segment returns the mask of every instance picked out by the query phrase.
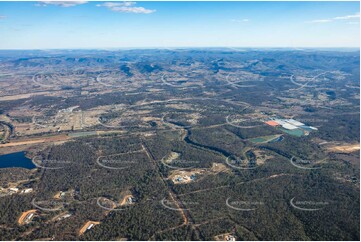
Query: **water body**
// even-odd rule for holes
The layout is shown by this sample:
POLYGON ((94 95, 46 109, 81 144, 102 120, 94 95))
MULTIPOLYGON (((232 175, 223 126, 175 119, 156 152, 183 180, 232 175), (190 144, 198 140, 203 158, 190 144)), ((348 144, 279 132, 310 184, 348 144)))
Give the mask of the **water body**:
POLYGON ((25 152, 15 152, 17 153, 13 153, 4 155, 0 155, 0 168, 8 168, 19 167, 21 168, 32 169, 36 167, 32 162, 33 161, 25 156, 25 152))

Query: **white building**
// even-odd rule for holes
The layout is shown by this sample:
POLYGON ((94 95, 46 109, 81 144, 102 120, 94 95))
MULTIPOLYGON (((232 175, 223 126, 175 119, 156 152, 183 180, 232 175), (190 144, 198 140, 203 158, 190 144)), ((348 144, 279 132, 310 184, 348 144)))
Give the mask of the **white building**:
POLYGON ((19 189, 15 187, 16 188, 9 188, 9 191, 12 192, 16 193, 20 190, 19 189))
POLYGON ((286 122, 292 125, 297 126, 302 126, 306 125, 296 120, 292 119, 288 119, 284 121, 286 121, 286 122))
POLYGON ((287 123, 286 122, 280 119, 276 119, 273 121, 279 124, 279 125, 283 125, 287 123))
POLYGON ((33 188, 29 188, 22 190, 21 193, 29 193, 33 191, 33 188))
POLYGON ((231 235, 227 235, 229 236, 226 236, 226 241, 236 241, 235 237, 231 235))
POLYGON ((293 130, 298 128, 298 127, 288 123, 286 123, 282 125, 282 127, 289 130, 293 130))

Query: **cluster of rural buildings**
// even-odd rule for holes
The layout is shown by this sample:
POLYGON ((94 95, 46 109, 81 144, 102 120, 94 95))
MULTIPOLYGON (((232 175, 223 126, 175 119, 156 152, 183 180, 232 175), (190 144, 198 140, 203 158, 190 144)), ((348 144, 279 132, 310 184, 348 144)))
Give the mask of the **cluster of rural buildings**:
POLYGON ((183 175, 176 175, 173 179, 173 181, 175 184, 180 183, 187 183, 195 180, 196 179, 196 175, 195 174, 191 174, 190 176, 185 174, 183 175))
POLYGON ((16 194, 25 194, 33 192, 33 188, 30 188, 20 189, 16 187, 5 188, 1 188, 0 186, 0 197, 3 196, 11 195, 16 194))

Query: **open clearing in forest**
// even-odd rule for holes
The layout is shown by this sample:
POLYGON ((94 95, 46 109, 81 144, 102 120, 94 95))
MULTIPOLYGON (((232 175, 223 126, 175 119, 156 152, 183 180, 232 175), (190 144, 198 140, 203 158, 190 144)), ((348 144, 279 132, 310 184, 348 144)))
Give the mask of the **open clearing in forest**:
POLYGON ((94 221, 89 221, 87 222, 86 222, 84 226, 80 229, 79 234, 80 235, 81 235, 86 232, 87 229, 88 231, 88 227, 90 229, 89 227, 92 223, 93 225, 94 226, 100 224, 100 222, 94 221))
POLYGON ((21 225, 23 225, 25 222, 25 220, 30 213, 34 213, 38 210, 32 209, 34 210, 29 210, 22 213, 18 220, 18 224, 21 225))
POLYGON ((326 149, 331 152, 350 153, 359 150, 360 150, 360 144, 346 144, 348 145, 343 145, 331 146, 326 149))

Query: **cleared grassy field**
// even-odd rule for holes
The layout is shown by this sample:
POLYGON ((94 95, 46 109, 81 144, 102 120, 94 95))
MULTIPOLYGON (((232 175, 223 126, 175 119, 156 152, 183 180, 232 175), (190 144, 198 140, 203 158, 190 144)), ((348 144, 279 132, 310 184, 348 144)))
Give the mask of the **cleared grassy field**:
POLYGON ((251 141, 253 143, 265 143, 278 139, 281 135, 279 134, 277 135, 275 135, 263 136, 250 139, 248 140, 251 141))

